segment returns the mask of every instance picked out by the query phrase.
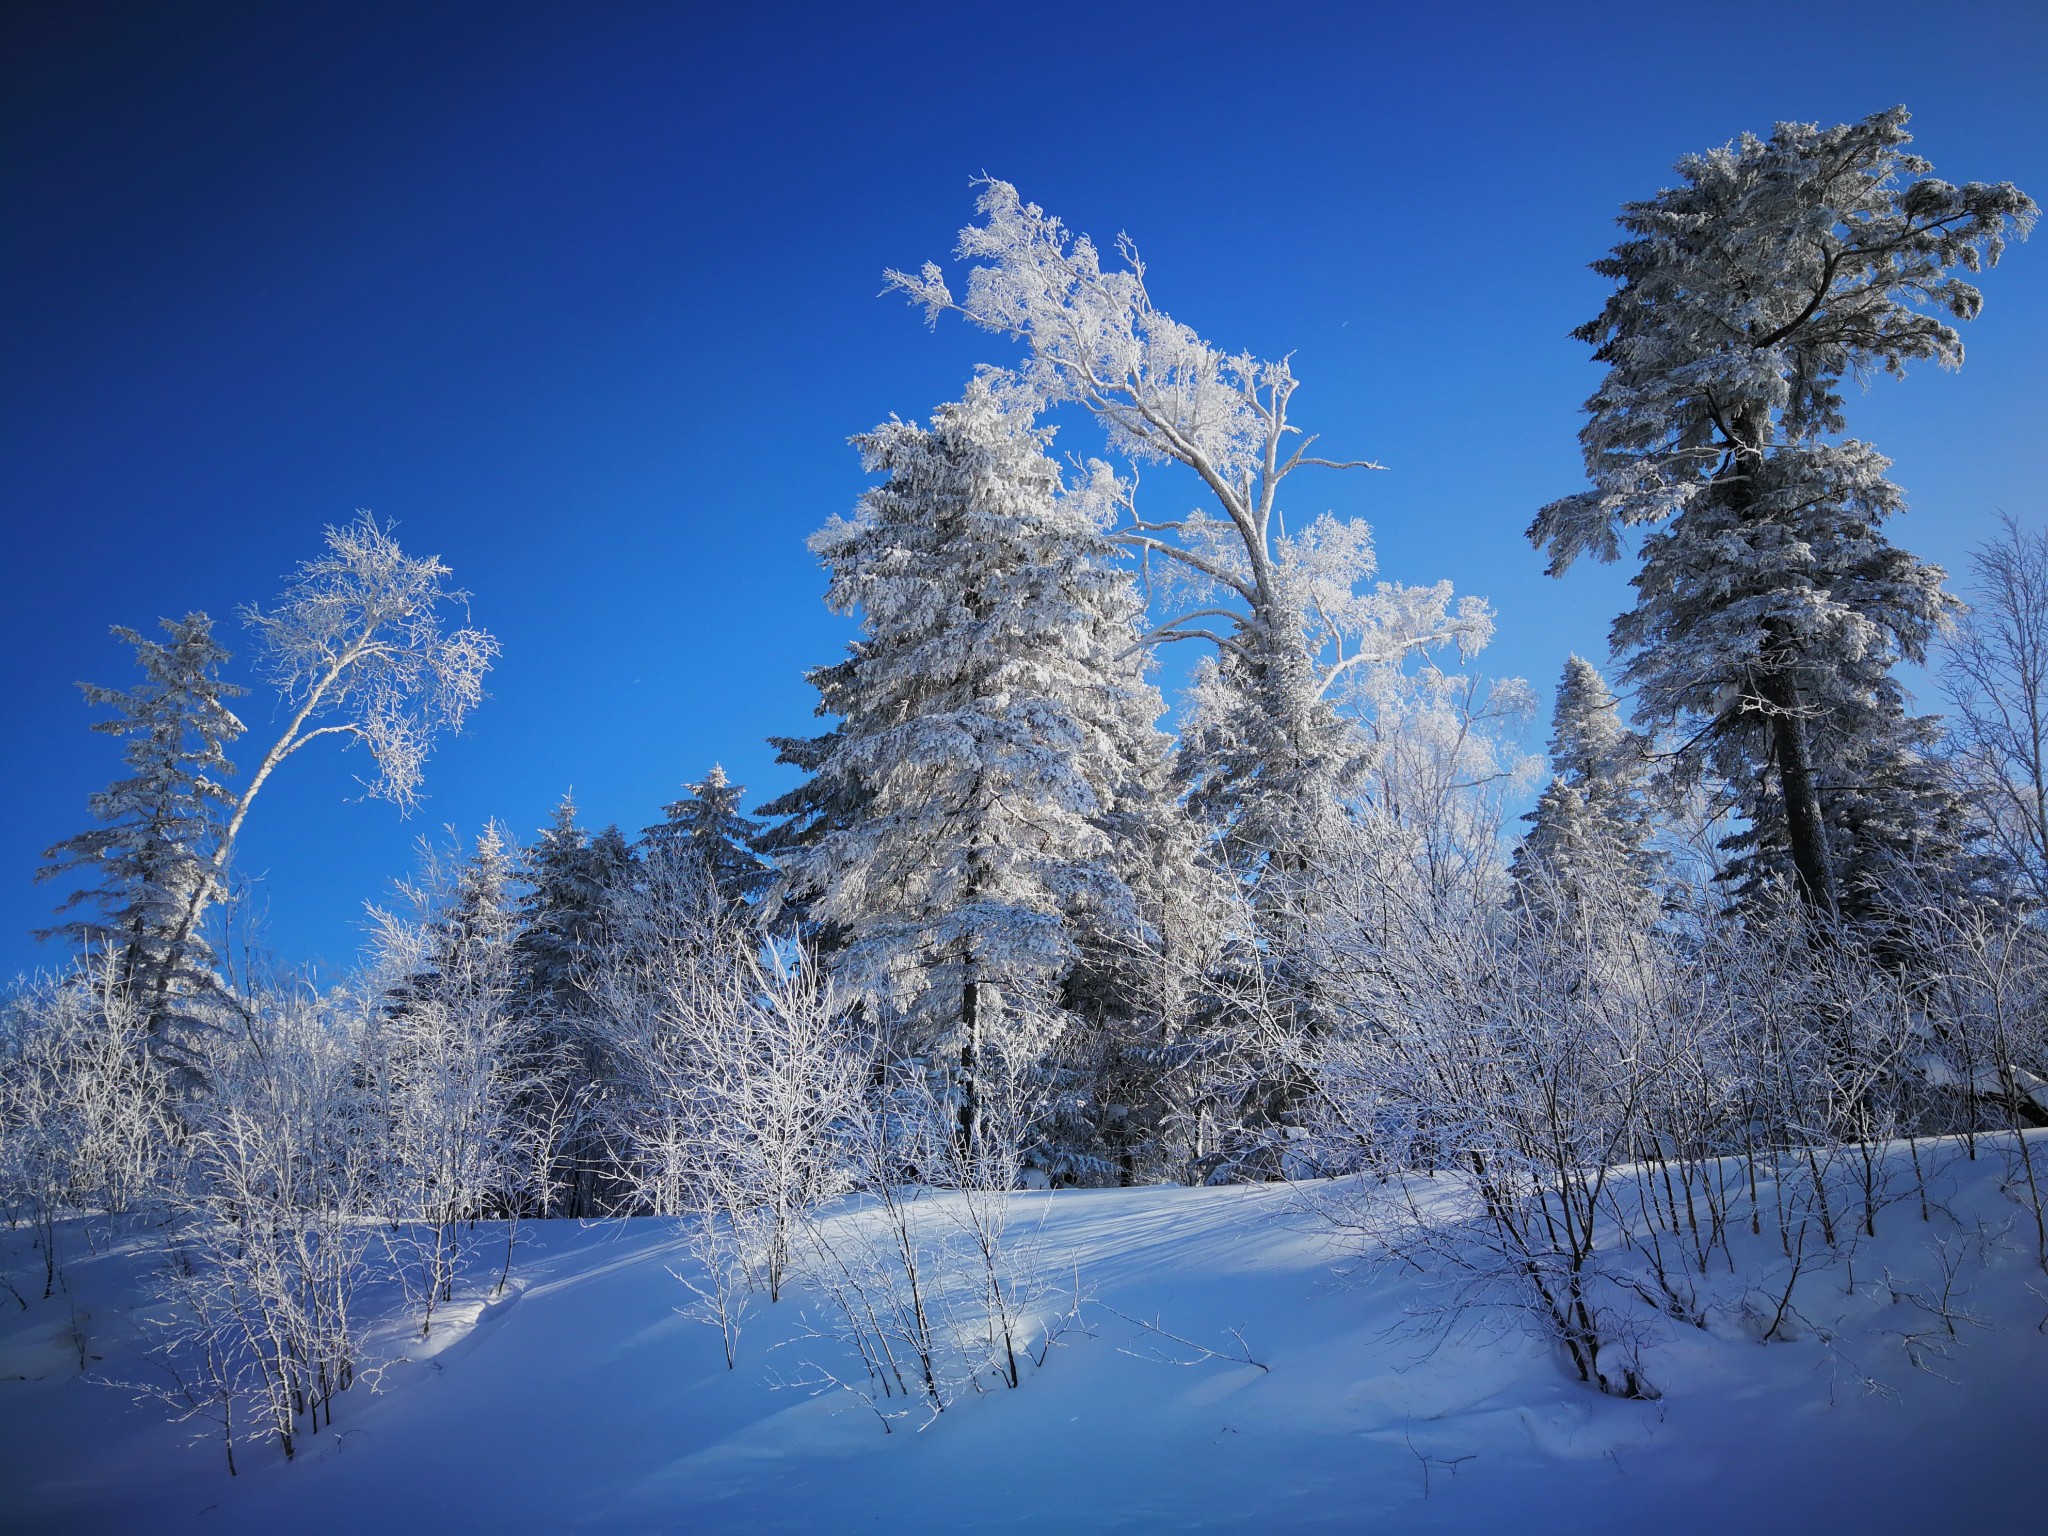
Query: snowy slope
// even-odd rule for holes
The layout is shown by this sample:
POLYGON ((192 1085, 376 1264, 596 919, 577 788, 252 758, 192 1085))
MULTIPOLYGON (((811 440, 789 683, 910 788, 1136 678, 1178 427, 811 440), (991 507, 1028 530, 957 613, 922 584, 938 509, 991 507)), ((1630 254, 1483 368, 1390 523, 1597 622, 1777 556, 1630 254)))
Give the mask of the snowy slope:
MULTIPOLYGON (((716 1330, 678 1317, 680 1248, 660 1222, 529 1224, 511 1293, 430 1356, 392 1364, 376 1392, 360 1386, 292 1466, 249 1447, 238 1479, 157 1407, 81 1378, 65 1297, 22 1310, 0 1298, 0 1529, 19 1531, 454 1533, 887 1530, 914 1524, 973 1531, 1754 1531, 2048 1530, 2048 1340, 2040 1330, 2048 1289, 2021 1229, 1969 1282, 1968 1310, 1996 1328, 1970 1329, 1935 1374, 1913 1368, 1898 1340, 1907 1322, 1871 1281, 1933 1268, 1932 1233, 1909 1203, 1891 1208, 1834 1312, 1835 1337, 1760 1345, 1731 1330, 1675 1329, 1649 1358, 1662 1401, 1622 1404, 1575 1384, 1549 1349, 1494 1328, 1421 1339, 1402 1320, 1427 1293, 1399 1274, 1356 1275, 1287 1187, 1064 1192, 1018 1197, 1017 1222, 1035 1231, 1045 1272, 1081 1276, 1088 1333, 1070 1336, 1021 1386, 967 1400, 919 1433, 888 1434, 857 1399, 772 1386, 823 1344, 802 1341, 803 1295, 750 1318, 737 1371, 726 1371, 716 1330), (1116 1313, 1228 1352, 1234 1325, 1267 1369, 1196 1359, 1116 1313)), ((92 1256, 76 1229, 70 1279, 95 1375, 140 1376, 134 1303, 149 1253, 139 1238, 92 1256)), ((1999 1226, 2020 1213, 1997 1186, 2002 1164, 1946 1151, 1950 1211, 1999 1226)), ((26 1239, 11 1233, 8 1271, 32 1296, 26 1239)), ((385 1356, 410 1347, 395 1326, 375 1339, 385 1356)))

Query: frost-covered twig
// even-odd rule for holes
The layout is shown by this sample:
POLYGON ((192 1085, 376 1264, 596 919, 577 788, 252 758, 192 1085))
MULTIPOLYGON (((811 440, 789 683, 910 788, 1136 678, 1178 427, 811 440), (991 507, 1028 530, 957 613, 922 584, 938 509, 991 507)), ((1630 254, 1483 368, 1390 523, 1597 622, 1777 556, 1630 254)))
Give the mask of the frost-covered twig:
POLYGON ((1172 1365, 1191 1366, 1209 1360, 1251 1366, 1263 1373, 1270 1373, 1270 1366, 1253 1357, 1239 1325, 1225 1329, 1238 1346, 1234 1353, 1215 1349, 1169 1331, 1155 1318, 1151 1320, 1135 1317, 1105 1303, 1095 1302, 1097 1306, 1126 1322, 1181 1348, 1192 1351, 1199 1357, 1195 1360, 1178 1360, 1158 1349, 1144 1354, 1121 1346, 1119 1351, 1133 1357, 1172 1365))

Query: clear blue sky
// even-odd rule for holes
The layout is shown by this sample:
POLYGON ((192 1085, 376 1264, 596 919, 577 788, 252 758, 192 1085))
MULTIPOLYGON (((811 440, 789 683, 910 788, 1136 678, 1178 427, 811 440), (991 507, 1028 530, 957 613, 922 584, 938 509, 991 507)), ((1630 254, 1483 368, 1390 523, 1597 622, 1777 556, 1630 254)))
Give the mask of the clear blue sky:
MULTIPOLYGON (((786 784, 762 738, 809 728, 804 667, 833 659, 846 641, 801 541, 865 483, 845 437, 890 414, 925 414, 1003 344, 877 297, 882 268, 945 255, 985 169, 1084 230, 1138 240, 1160 302, 1223 346, 1297 355, 1299 421, 1394 472, 1309 484, 1294 510, 1365 515, 1378 530, 1384 575, 1489 595, 1501 617, 1488 669, 1551 684, 1568 650, 1601 657, 1623 574, 1588 570, 1553 583, 1520 536, 1537 505, 1582 483, 1573 432, 1595 372, 1567 330, 1593 313, 1617 205, 1664 185, 1676 157, 1785 118, 1843 121, 1904 100, 1924 151, 1948 179, 2010 179, 2048 201, 2048 8, 2038 4, 1609 6, 1171 5, 106 4, 16 2, 0 16, 0 644, 0 969, 56 959, 27 941, 52 893, 29 882, 41 848, 83 826, 85 799, 116 767, 72 683, 131 676, 106 626, 269 597, 329 523, 366 506, 451 564, 505 652, 471 732, 444 745, 412 822, 351 795, 348 759, 297 760, 259 800, 244 843, 282 955, 340 965, 355 951, 361 903, 407 867, 417 836, 498 816, 524 836, 572 784, 588 821, 638 828, 714 759, 758 793, 786 784)), ((2048 517, 2048 237, 1993 272, 1961 375, 1922 374, 1852 401, 1852 428, 1892 455, 1915 508, 1895 534, 1956 569, 1996 509, 2048 517)), ((1072 423, 1065 446, 1093 452, 1093 428, 1072 423)), ((272 721, 260 696, 244 711, 259 737, 272 721)))

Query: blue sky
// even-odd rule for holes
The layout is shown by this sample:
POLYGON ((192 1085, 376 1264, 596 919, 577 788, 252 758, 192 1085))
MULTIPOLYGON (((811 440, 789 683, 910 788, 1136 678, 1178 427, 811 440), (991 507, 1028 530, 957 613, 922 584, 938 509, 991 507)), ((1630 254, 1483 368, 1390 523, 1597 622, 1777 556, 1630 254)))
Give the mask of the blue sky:
MULTIPOLYGON (((1488 595, 1501 615, 1488 670, 1551 683, 1569 650, 1600 657, 1626 572, 1585 569, 1551 582, 1520 535, 1537 505, 1582 483, 1573 433, 1596 372, 1567 333, 1601 302, 1593 274, 1621 200, 1654 192, 1677 156, 1789 118, 1840 122, 1904 100, 1924 151, 1948 179, 2007 179, 2048 198, 2048 10, 2038 5, 1473 6, 357 4, 343 6, 14 4, 0 21, 0 501, 8 557, 1 566, 0 969, 56 959, 27 940, 53 893, 30 882, 42 848, 83 826, 85 796, 114 774, 116 745, 89 732, 74 680, 126 683, 130 664, 106 626, 269 598, 330 523, 369 507, 452 566, 505 651, 473 728, 441 749, 417 816, 354 802, 350 759, 297 759, 257 803, 243 845, 279 953, 337 968, 357 947, 361 904, 408 867, 415 839, 497 816, 524 836, 571 785, 588 821, 638 828, 714 759, 760 794, 787 784, 762 738, 810 728, 803 668, 835 658, 850 631, 824 611, 804 539, 865 483, 845 437, 892 413, 924 415, 1004 344, 878 297, 881 269, 945 255, 986 170, 1081 229, 1138 240, 1159 302, 1223 346, 1296 355, 1298 421, 1392 473, 1305 483, 1293 510, 1364 515, 1377 529, 1384 575, 1488 595)), ((1895 537, 1957 570, 1997 510, 2048 518, 2048 240, 1992 272, 1964 371, 1880 384, 1852 404, 1852 430, 1891 454, 1914 506, 1895 537)), ((1070 422, 1062 446, 1095 452, 1095 430, 1070 422)), ((244 711, 257 738, 274 722, 260 695, 244 711)))

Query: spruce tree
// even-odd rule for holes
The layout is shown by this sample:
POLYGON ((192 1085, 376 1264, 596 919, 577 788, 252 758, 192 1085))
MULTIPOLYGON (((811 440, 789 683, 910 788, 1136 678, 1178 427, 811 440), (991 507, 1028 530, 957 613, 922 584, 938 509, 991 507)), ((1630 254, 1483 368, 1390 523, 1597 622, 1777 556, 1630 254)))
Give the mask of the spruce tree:
POLYGON ((836 519, 811 540, 830 577, 828 603, 861 619, 862 634, 845 663, 812 674, 840 727, 818 740, 809 788, 779 802, 810 818, 785 844, 779 895, 844 936, 831 967, 907 1050, 948 1066, 966 1136, 974 1134, 976 1056, 1019 1018, 1054 1015, 1084 950, 1139 931, 1116 816, 1143 795, 1160 762, 1159 695, 1144 679, 1138 601, 1092 502, 1065 494, 1040 432, 1007 416, 990 390, 979 384, 923 427, 895 420, 855 440, 868 465, 889 477, 865 495, 853 519, 836 519))
POLYGON ((1646 795, 1647 743, 1621 724, 1617 703, 1597 669, 1576 654, 1568 659, 1558 689, 1549 752, 1553 775, 1534 810, 1524 818, 1531 826, 1512 859, 1516 904, 1546 918, 1585 913, 1591 907, 1646 916, 1654 912, 1653 884, 1657 862, 1648 847, 1652 821, 1646 795))
POLYGON ((434 854, 419 882, 399 887, 424 920, 414 968, 391 984, 391 1012, 398 1013, 427 1001, 471 1003, 488 1000, 505 1009, 516 1002, 519 966, 516 948, 520 933, 517 855, 501 826, 488 822, 461 863, 451 868, 434 854))
MULTIPOLYGON (((830 834, 848 829, 859 818, 866 796, 839 749, 846 736, 843 718, 827 731, 808 737, 770 737, 769 744, 777 749, 777 763, 796 768, 804 777, 789 791, 761 805, 758 814, 765 824, 752 846, 777 871, 792 871, 830 834)), ((847 936, 843 926, 816 912, 816 889, 780 874, 770 880, 765 908, 769 918, 801 934, 817 954, 827 957, 843 946, 847 936)), ((861 650, 857 641, 842 661, 807 670, 806 679, 820 696, 813 712, 820 717, 842 716, 861 650)))
POLYGON ((721 766, 715 764, 701 782, 685 783, 686 797, 663 807, 664 820, 644 830, 643 843, 646 859, 687 860, 699 865, 723 907, 734 912, 759 898, 772 877, 772 870, 753 849, 764 830, 762 822, 740 812, 745 787, 729 782, 721 766))
POLYGON ((1941 571, 1889 543, 1881 526, 1905 505, 1882 456, 1844 433, 1843 377, 1963 359, 1954 321, 1975 317, 1982 297, 1957 271, 1977 272, 2031 226, 2036 206, 2010 184, 1951 186, 1907 150, 1906 112, 1895 109, 1834 129, 1792 123, 1679 163, 1680 185, 1624 209, 1625 239, 1594 268, 1618 286, 1600 315, 1576 332, 1608 368, 1580 436, 1592 489, 1546 505, 1529 532, 1557 575, 1582 555, 1618 559, 1623 531, 1646 525, 1635 606, 1613 629, 1642 724, 1678 728, 1684 762, 1734 785, 1753 831, 1739 851, 1747 886, 1787 877, 1810 907, 1833 913, 1869 901, 1885 848, 1941 845, 1948 802, 1927 770, 1925 725, 1907 716, 1893 667, 1920 659, 1948 610, 1941 571))
POLYGON ((193 1023, 192 1006, 214 986, 211 948, 185 918, 211 874, 224 806, 231 800, 221 781, 234 771, 225 751, 244 729, 225 701, 245 691, 218 676, 229 655, 213 638, 209 616, 195 612, 180 620, 160 621, 169 639, 159 642, 118 626, 112 633, 133 647, 145 681, 127 690, 80 684, 88 703, 115 711, 92 729, 127 739, 122 755, 129 774, 88 800, 96 826, 48 849, 39 880, 76 874, 86 879, 58 907, 60 914, 84 907, 91 910, 38 935, 64 938, 83 951, 111 952, 123 990, 149 1009, 148 1027, 159 1039, 193 1023))
POLYGON ((524 856, 520 872, 527 888, 519 903, 521 927, 512 952, 519 974, 519 1004, 524 1015, 522 1075, 530 1085, 517 1109, 528 1127, 552 1127, 556 1142, 547 1203, 549 1213, 580 1216, 594 1214, 605 1157, 594 1127, 582 1113, 602 1087, 606 1071, 604 1040, 587 984, 603 951, 613 942, 620 912, 619 894, 631 885, 635 872, 634 852, 614 826, 591 836, 578 822, 573 797, 565 794, 551 821, 524 856))
POLYGON ((579 823, 572 795, 564 795, 550 822, 522 858, 520 873, 527 888, 520 900, 521 930, 516 944, 528 1006, 547 1014, 576 1015, 584 1008, 581 979, 588 962, 607 937, 614 891, 629 879, 634 855, 614 826, 592 836, 579 823))

